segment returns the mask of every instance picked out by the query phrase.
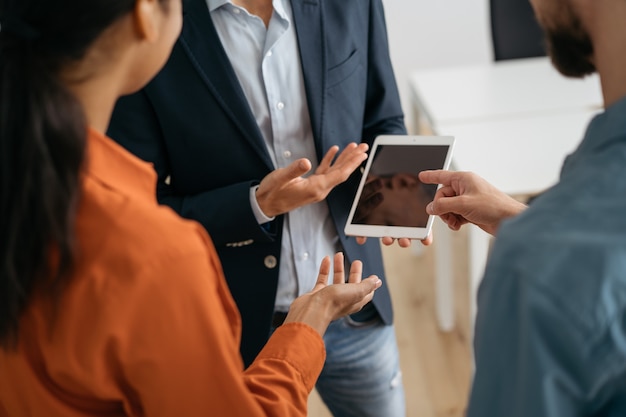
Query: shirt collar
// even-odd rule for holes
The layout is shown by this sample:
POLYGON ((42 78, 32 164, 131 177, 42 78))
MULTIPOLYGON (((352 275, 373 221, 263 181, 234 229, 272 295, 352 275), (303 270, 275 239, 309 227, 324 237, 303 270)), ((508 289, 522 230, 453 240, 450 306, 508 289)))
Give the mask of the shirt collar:
MULTIPOLYGON (((227 4, 232 4, 232 0, 206 0, 210 13, 217 9, 227 4)), ((273 0, 273 7, 277 12, 284 20, 286 17, 286 12, 285 8, 287 5, 281 0, 273 0)))
POLYGON ((143 161, 133 155, 111 139, 90 127, 88 134, 86 163, 85 170, 86 175, 94 178, 113 189, 130 196, 156 201, 156 176, 152 164, 143 161))
POLYGON ((575 167, 580 160, 584 160, 587 156, 603 149, 615 140, 623 141, 626 135, 626 97, 624 97, 593 118, 587 128, 584 138, 574 153, 568 156, 563 167, 562 174, 575 167))
POLYGON ((599 136, 605 139, 607 135, 614 136, 616 132, 626 133, 626 96, 625 96, 610 106, 605 111, 594 118, 590 124, 587 132, 586 137, 595 137, 599 136))
POLYGON ((209 12, 212 12, 217 9, 227 4, 229 4, 232 2, 229 0, 206 0, 209 10, 209 12))
POLYGON ((273 0, 273 5, 274 9, 279 16, 283 19, 289 22, 290 20, 289 16, 290 12, 287 10, 290 10, 290 6, 288 1, 280 0, 273 0))

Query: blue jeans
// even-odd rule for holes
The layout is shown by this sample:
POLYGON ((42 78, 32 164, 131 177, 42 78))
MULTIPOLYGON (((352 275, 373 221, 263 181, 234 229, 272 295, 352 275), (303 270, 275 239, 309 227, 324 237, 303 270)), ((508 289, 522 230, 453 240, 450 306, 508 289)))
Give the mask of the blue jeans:
POLYGON ((326 362, 316 385, 318 392, 334 417, 406 417, 405 399, 394 327, 384 325, 376 314, 376 317, 366 322, 357 322, 348 317, 343 318, 331 323, 324 337, 327 354, 326 362))

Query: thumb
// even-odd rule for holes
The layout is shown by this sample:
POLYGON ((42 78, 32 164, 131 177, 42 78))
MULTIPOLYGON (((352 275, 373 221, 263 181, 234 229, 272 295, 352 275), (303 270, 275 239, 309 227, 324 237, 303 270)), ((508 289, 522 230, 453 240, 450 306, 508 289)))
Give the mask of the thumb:
POLYGON ((443 197, 436 199, 427 205, 426 210, 428 214, 440 216, 448 213, 459 214, 460 204, 458 200, 458 196, 453 197, 443 197))
POLYGON ((288 166, 281 170, 281 179, 287 182, 292 180, 305 174, 311 170, 312 166, 310 161, 306 158, 302 158, 295 161, 288 166))
POLYGON ((376 275, 372 275, 356 284, 364 288, 366 294, 368 294, 374 291, 380 287, 382 286, 382 282, 380 278, 376 275))

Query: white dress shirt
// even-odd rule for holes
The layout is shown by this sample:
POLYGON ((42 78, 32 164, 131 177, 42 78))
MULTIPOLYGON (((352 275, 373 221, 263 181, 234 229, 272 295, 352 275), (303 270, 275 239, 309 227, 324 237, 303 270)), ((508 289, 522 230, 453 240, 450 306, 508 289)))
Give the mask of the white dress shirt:
MULTIPOLYGON (((308 107, 295 28, 292 19, 291 6, 289 0, 274 0, 272 16, 267 27, 259 17, 248 13, 246 9, 235 5, 229 0, 207 0, 213 22, 264 138, 269 153, 276 168, 283 168, 300 158, 307 158, 313 163, 312 172, 317 168, 318 164, 308 107)), ((339 248, 339 239, 326 202, 322 202, 299 208, 286 214, 283 229, 278 288, 275 305, 276 311, 287 311, 292 301, 298 296, 311 290, 315 284, 320 261, 326 255, 332 256, 339 248)), ((251 204, 260 224, 271 221, 260 211, 252 189, 251 194, 251 204)))

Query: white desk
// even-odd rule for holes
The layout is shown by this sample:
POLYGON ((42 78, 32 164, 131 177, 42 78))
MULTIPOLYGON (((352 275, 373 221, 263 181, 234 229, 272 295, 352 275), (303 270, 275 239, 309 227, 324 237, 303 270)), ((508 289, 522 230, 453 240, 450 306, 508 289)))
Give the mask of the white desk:
POLYGON ((566 113, 571 110, 598 109, 602 102, 597 75, 581 79, 568 79, 558 73, 547 58, 526 59, 494 62, 488 65, 483 65, 422 70, 412 73, 409 81, 418 116, 432 126, 472 123, 507 118, 521 118, 527 115, 566 113))
POLYGON ((520 118, 498 119, 473 123, 442 125, 435 128, 438 134, 456 136, 456 141, 453 157, 454 169, 473 171, 487 180, 499 189, 511 195, 532 194, 543 190, 557 182, 564 157, 575 149, 582 138, 587 124, 597 110, 577 109, 565 113, 539 114, 520 118))
MULTIPOLYGON (((455 136, 457 140, 452 163, 455 170, 474 171, 503 191, 513 195, 540 192, 557 182, 563 158, 574 149, 583 137, 585 127, 592 116, 601 110, 602 99, 597 77, 575 80, 562 77, 551 65, 547 57, 499 62, 489 65, 418 71, 413 73, 410 78, 416 120, 438 134, 455 136)), ((436 229, 437 250, 436 259, 437 316, 441 330, 450 330, 454 327, 453 281, 451 263, 455 261, 446 227, 439 223, 436 229)), ((489 246, 489 236, 477 227, 469 226, 469 253, 470 305, 472 317, 475 311, 476 291, 483 273, 489 246)))

